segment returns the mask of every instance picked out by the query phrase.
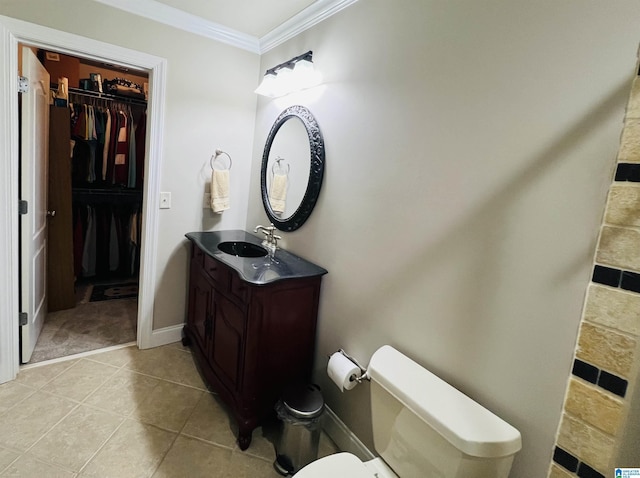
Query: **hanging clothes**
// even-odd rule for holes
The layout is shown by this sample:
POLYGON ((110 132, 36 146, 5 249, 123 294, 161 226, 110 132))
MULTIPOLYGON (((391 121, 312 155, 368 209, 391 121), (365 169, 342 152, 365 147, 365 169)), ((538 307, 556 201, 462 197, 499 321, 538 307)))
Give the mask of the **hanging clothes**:
POLYGON ((118 105, 106 108, 92 105, 71 103, 71 124, 72 138, 77 144, 72 157, 73 171, 73 185, 77 187, 87 187, 91 186, 141 189, 143 185, 146 130, 146 113, 144 109, 138 111, 137 116, 132 113, 131 109, 118 105))
POLYGON ((135 203, 114 205, 102 204, 85 204, 81 201, 74 201, 74 233, 73 237, 74 265, 75 272, 77 277, 103 277, 116 275, 120 277, 126 277, 135 276, 139 268, 139 251, 141 224, 140 205, 135 203))
POLYGON ((113 160, 114 164, 113 173, 113 183, 125 185, 129 180, 129 118, 124 111, 118 111, 118 131, 116 143, 115 155, 113 160))
POLYGON ((110 225, 109 248, 109 271, 112 272, 117 271, 119 262, 119 252, 117 232, 115 218, 116 217, 112 214, 110 218, 110 225))
POLYGON ((134 188, 136 183, 136 141, 134 123, 133 118, 131 115, 129 125, 129 151, 128 170, 128 174, 127 187, 134 188))
POLYGON ((106 118, 104 131, 103 144, 103 153, 102 162, 101 177, 103 182, 106 181, 107 173, 107 165, 109 153, 110 135, 111 135, 112 119, 111 111, 107 108, 104 113, 106 118))
POLYGON ((142 105, 129 105, 119 102, 108 103, 99 99, 78 96, 78 100, 68 104, 70 109, 72 156, 73 236, 74 270, 77 277, 129 277, 137 275, 139 269, 142 196, 141 191, 143 186, 146 136, 146 107, 142 105))
POLYGON ((91 277, 95 276, 96 258, 96 222, 95 209, 86 205, 87 208, 88 220, 85 234, 82 261, 82 273, 84 277, 91 277))
POLYGON ((144 174, 145 153, 146 131, 146 125, 147 115, 145 109, 141 114, 136 125, 135 135, 136 151, 136 174, 135 189, 142 189, 144 174))

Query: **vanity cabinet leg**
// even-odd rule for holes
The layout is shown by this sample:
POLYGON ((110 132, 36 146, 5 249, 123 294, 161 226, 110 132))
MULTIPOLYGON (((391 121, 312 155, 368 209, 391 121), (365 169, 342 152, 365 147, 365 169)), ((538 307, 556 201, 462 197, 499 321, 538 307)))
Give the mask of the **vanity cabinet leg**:
POLYGON ((245 450, 250 446, 252 439, 252 430, 240 430, 239 433, 238 440, 238 444, 241 450, 245 450))

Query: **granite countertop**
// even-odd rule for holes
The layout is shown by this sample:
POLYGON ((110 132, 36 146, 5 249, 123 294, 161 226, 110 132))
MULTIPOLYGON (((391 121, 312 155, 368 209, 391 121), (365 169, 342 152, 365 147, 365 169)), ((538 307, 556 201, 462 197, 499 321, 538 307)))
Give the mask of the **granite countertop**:
POLYGON ((221 251, 217 247, 219 243, 229 241, 242 241, 260 245, 262 239, 242 230, 224 230, 226 231, 192 232, 185 235, 188 239, 194 243, 207 254, 237 271, 243 280, 256 285, 263 285, 281 280, 319 276, 326 274, 327 270, 312 263, 283 249, 278 249, 272 259, 269 255, 262 257, 242 257, 231 255, 221 251))

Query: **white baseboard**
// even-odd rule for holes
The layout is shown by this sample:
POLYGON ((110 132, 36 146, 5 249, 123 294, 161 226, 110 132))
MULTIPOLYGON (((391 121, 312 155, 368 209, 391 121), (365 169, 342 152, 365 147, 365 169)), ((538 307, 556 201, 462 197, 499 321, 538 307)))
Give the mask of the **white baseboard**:
POLYGON ((324 429, 325 433, 332 439, 340 451, 348 452, 356 456, 363 461, 368 461, 376 457, 331 409, 327 405, 325 408, 324 429))
POLYGON ((182 337, 183 324, 172 326, 157 329, 152 331, 150 345, 148 348, 152 348, 161 346, 180 341, 182 337))

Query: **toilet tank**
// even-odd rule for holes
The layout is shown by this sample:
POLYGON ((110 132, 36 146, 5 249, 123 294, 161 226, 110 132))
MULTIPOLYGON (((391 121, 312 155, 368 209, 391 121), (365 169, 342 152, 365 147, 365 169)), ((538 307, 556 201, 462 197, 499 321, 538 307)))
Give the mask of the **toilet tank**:
POLYGON ((373 433, 375 449, 400 478, 507 478, 515 455, 521 449, 521 435, 516 429, 441 379, 390 346, 386 345, 376 351, 371 359, 368 370, 371 381, 371 398, 373 433))

